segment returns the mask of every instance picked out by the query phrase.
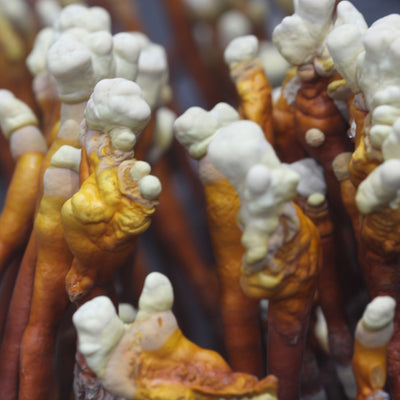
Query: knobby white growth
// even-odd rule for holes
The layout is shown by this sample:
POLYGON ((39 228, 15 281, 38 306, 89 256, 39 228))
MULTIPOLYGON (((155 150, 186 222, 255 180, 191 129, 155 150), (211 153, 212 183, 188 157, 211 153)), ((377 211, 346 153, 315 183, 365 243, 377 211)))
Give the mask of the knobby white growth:
POLYGON ((59 38, 69 38, 77 41, 87 47, 91 54, 93 72, 94 76, 93 78, 95 82, 97 82, 102 79, 114 77, 115 75, 115 64, 113 54, 113 37, 109 32, 105 31, 88 32, 85 28, 73 28, 62 34, 59 38))
POLYGON ((162 188, 160 180, 155 176, 152 175, 148 175, 139 180, 139 191, 140 193, 145 199, 150 200, 157 200, 161 192, 162 188))
POLYGON ((130 175, 134 180, 138 181, 144 177, 150 174, 151 170, 151 165, 144 161, 136 161, 134 165, 130 170, 130 175))
POLYGON ((13 93, 5 89, 0 89, 0 126, 2 131, 6 138, 10 138, 11 134, 16 130, 25 126, 31 125, 38 126, 38 121, 32 110, 23 102, 15 97, 13 93))
POLYGON ((89 97, 95 84, 94 72, 92 62, 92 56, 90 51, 85 45, 70 37, 62 37, 50 47, 47 57, 47 63, 49 71, 55 77, 58 93, 60 98, 63 102, 70 103, 86 101, 89 97))
POLYGON ((363 16, 350 1, 345 0, 338 3, 336 10, 336 15, 335 28, 339 26, 350 24, 360 30, 361 33, 364 33, 368 27, 366 22, 363 16))
POLYGON ((226 176, 233 185, 241 200, 241 204, 238 218, 243 227, 242 242, 246 248, 245 263, 250 266, 272 256, 282 244, 285 239, 279 231, 279 217, 285 214, 291 225, 291 231, 289 235, 293 235, 298 230, 298 221, 296 213, 290 201, 296 196, 296 189, 299 182, 299 175, 279 161, 271 145, 267 142, 261 129, 258 125, 250 121, 237 121, 218 130, 208 148, 208 155, 213 165, 226 176), (271 235, 276 234, 271 241, 271 235))
MULTIPOLYGON (((367 28, 366 24, 358 23, 358 19, 355 21, 342 14, 342 11, 350 7, 354 8, 352 5, 348 6, 346 1, 342 3, 346 3, 345 7, 337 7, 338 18, 334 28, 327 38, 327 46, 330 54, 334 62, 336 70, 342 75, 353 92, 356 93, 360 91, 357 76, 357 58, 364 50, 362 40, 367 28)), ((352 17, 353 13, 350 14, 352 17)))
POLYGON ((87 105, 85 113, 87 124, 90 129, 101 131, 109 135, 114 147, 123 151, 130 151, 135 143, 137 134, 141 132, 149 121, 151 112, 150 108, 144 99, 140 88, 135 82, 120 78, 106 79, 101 81, 96 85, 87 105))
POLYGON ((331 22, 333 9, 335 4, 334 0, 298 0, 294 2, 295 12, 293 15, 284 18, 280 24, 273 30, 273 42, 285 59, 290 63, 294 65, 300 65, 312 62, 314 58, 322 54, 326 37, 332 26, 331 22))
POLYGON ((138 61, 138 69, 136 81, 142 89, 144 98, 152 109, 155 107, 160 96, 161 90, 168 80, 168 71, 167 58, 165 50, 162 46, 152 43, 150 43, 141 50, 138 61))
POLYGON ((38 34, 35 39, 34 46, 31 52, 26 59, 26 63, 32 75, 36 76, 47 69, 47 53, 54 40, 54 30, 51 28, 43 28, 38 34))
POLYGON ((398 73, 400 66, 400 15, 396 14, 392 14, 377 21, 368 29, 364 36, 363 41, 365 51, 360 54, 358 58, 357 78, 366 100, 369 109, 373 115, 373 120, 370 135, 372 145, 377 149, 381 149, 384 142, 391 131, 391 127, 394 121, 399 115, 399 105, 398 98, 391 99, 391 95, 395 94, 400 84, 400 77, 398 73), (392 107, 385 107, 388 105, 392 107))
POLYGON ((192 158, 199 159, 203 157, 207 154, 207 149, 218 128, 235 121, 239 120, 239 115, 235 109, 225 103, 218 103, 212 110, 207 111, 199 107, 192 107, 187 110, 179 117, 175 120, 174 127, 175 135, 177 139, 187 150, 192 158))
POLYGON ((62 9, 62 10, 54 26, 57 31, 61 33, 73 28, 83 28, 90 32, 103 31, 111 32, 111 19, 109 13, 104 8, 98 7, 88 7, 77 4, 72 4, 62 9))
POLYGON ((52 156, 50 165, 54 167, 63 168, 67 168, 72 170, 79 174, 80 170, 81 156, 81 150, 71 146, 65 145, 59 148, 56 153, 52 156))
POLYGON ((382 148, 382 153, 385 160, 394 159, 400 159, 400 118, 398 118, 392 127, 391 131, 386 139, 383 143, 382 148))
MULTIPOLYGON (((73 322, 77 330, 79 341, 79 350, 84 356, 89 366, 99 378, 104 379, 111 385, 110 378, 105 376, 108 367, 107 365, 117 344, 122 340, 124 335, 137 337, 143 349, 150 351, 160 347, 177 327, 176 321, 172 314, 165 319, 170 322, 159 328, 157 320, 152 321, 152 316, 165 312, 170 312, 173 304, 173 288, 167 277, 160 273, 154 272, 147 276, 139 301, 138 311, 133 325, 125 325, 118 316, 114 306, 109 298, 104 296, 97 297, 89 301, 79 308, 73 316, 73 322)), ((125 360, 119 359, 120 364, 125 360)), ((128 341, 133 340, 128 337, 128 341)))
POLYGON ((119 77, 134 81, 136 79, 138 68, 138 63, 140 51, 147 45, 148 45, 150 41, 145 35, 138 32, 121 32, 113 35, 113 48, 116 70, 116 77, 119 77))
POLYGON ((393 333, 393 321, 396 302, 391 296, 378 296, 371 301, 367 306, 362 317, 357 326, 355 334, 357 339, 365 346, 371 348, 379 347, 388 343, 393 333))
POLYGON ((389 206, 394 209, 397 208, 400 198, 400 160, 396 159, 392 159, 385 161, 373 171, 369 175, 360 185, 357 192, 356 199, 357 206, 361 213, 366 214, 379 210, 382 207, 389 206))
POLYGON ((73 322, 77 330, 79 339, 79 350, 84 356, 89 366, 100 378, 104 377, 106 366, 110 356, 116 345, 122 337, 125 331, 125 327, 122 321, 120 320, 110 299, 104 296, 99 296, 81 306, 73 316, 73 322))
POLYGON ((226 62, 231 68, 237 63, 248 61, 253 59, 257 56, 259 43, 257 38, 253 35, 247 35, 233 39, 226 48, 224 53, 224 57, 226 62))
POLYGON ((136 319, 138 321, 149 318, 153 314, 171 310, 174 299, 173 288, 168 278, 164 275, 157 272, 153 272, 146 277, 145 284, 139 299, 138 306, 138 311, 136 319))

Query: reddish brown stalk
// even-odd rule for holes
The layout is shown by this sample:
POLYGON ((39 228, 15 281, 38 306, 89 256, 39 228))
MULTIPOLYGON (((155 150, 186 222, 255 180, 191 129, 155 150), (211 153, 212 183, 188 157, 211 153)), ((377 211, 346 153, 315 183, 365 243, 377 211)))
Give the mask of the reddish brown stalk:
POLYGON ((1 347, 1 342, 3 334, 3 331, 7 317, 11 299, 16 280, 18 275, 19 268, 21 261, 22 256, 14 258, 8 267, 6 272, 3 277, 0 287, 0 349, 1 347))
POLYGON ((6 323, 4 330, 4 334, 0 352, 0 385, 2 392, 2 398, 5 400, 13 400, 17 398, 18 388, 19 363, 21 343, 24 330, 28 322, 31 303, 36 261, 36 242, 32 233, 22 260, 13 292, 6 323))
POLYGON ((72 262, 72 255, 65 241, 61 221, 61 207, 68 198, 63 196, 53 196, 45 194, 41 201, 39 211, 35 221, 34 232, 37 243, 37 260, 32 301, 28 325, 24 333, 21 350, 21 366, 19 399, 23 400, 44 399, 48 398, 50 391, 49 383, 55 379, 54 372, 54 356, 56 335, 59 323, 69 303, 68 297, 65 288, 65 276, 72 262), (40 361, 41 368, 36 367, 40 361))
POLYGON ((17 162, 13 177, 7 192, 7 195, 4 207, 0 217, 0 276, 11 260, 21 252, 28 240, 32 228, 33 218, 37 196, 38 188, 38 177, 42 160, 44 156, 42 153, 29 152, 19 156, 17 162))

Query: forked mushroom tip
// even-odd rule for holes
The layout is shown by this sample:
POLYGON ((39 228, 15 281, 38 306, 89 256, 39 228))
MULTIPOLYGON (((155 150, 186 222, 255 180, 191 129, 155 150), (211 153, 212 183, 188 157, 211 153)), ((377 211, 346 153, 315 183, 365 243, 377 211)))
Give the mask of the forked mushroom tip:
POLYGON ((388 296, 378 296, 371 301, 367 306, 362 317, 363 325, 369 330, 373 331, 381 329, 389 324, 393 320, 394 316, 394 312, 396 305, 396 301, 392 297, 388 296))

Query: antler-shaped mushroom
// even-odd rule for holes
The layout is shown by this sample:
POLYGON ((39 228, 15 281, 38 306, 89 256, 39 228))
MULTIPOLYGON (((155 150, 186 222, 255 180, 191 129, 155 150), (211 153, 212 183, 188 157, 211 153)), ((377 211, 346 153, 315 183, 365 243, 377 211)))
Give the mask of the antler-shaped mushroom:
POLYGON ((107 297, 98 297, 83 305, 75 314, 73 318, 79 337, 79 349, 85 357, 88 364, 101 380, 102 384, 109 392, 125 398, 146 399, 157 399, 166 398, 173 400, 183 396, 193 399, 260 399, 271 400, 276 398, 276 379, 270 376, 258 381, 254 376, 233 372, 221 356, 212 351, 202 349, 184 337, 171 310, 173 302, 173 291, 170 282, 164 275, 154 272, 147 276, 139 302, 139 310, 135 321, 127 326, 119 319, 111 302, 107 297))
POLYGON ((281 164, 270 145, 265 139, 262 131, 255 123, 248 121, 238 121, 218 130, 207 151, 211 161, 229 180, 234 186, 241 199, 241 204, 238 219, 243 228, 242 242, 247 250, 243 259, 241 286, 250 297, 269 299, 268 369, 280 379, 279 397, 283 399, 298 398, 304 335, 307 329, 307 320, 316 288, 319 265, 319 236, 315 227, 291 201, 296 195, 296 189, 299 179, 298 174, 281 164), (290 369, 285 361, 290 359, 290 369))
POLYGON ((75 258, 67 277, 67 289, 71 300, 81 302, 95 285, 103 285, 111 282, 115 272, 121 265, 132 251, 138 235, 148 228, 161 188, 160 181, 150 174, 150 166, 144 162, 134 160, 132 149, 138 133, 144 128, 150 116, 150 110, 143 98, 139 87, 133 82, 118 78, 108 80, 103 80, 97 84, 86 108, 86 127, 82 135, 87 155, 89 175, 82 185, 78 193, 65 203, 62 210, 62 217, 65 237, 75 258))
POLYGON ((227 179, 217 171, 207 156, 207 149, 218 128, 230 123, 239 119, 239 115, 232 107, 225 103, 218 103, 210 112, 198 107, 190 108, 176 120, 174 125, 176 137, 185 147, 192 157, 199 160, 199 175, 205 191, 208 224, 214 253, 216 260, 221 288, 221 305, 225 342, 230 362, 234 369, 259 374, 261 373, 262 360, 260 350, 260 337, 258 323, 258 303, 246 296, 240 288, 240 267, 244 249, 240 242, 241 234, 236 222, 236 215, 239 210, 239 199, 234 189, 227 179))

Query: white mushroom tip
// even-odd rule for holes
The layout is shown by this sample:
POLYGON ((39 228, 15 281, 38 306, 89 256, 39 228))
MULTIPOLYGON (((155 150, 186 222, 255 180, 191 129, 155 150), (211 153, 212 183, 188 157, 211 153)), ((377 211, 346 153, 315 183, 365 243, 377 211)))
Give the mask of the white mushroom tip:
POLYGON ((139 310, 137 316, 137 320, 141 320, 146 318, 155 313, 171 310, 174 298, 172 285, 169 279, 161 273, 157 272, 152 272, 146 277, 143 289, 139 299, 139 310))
POLYGON ((49 164, 54 167, 71 169, 77 173, 81 172, 80 171, 81 154, 81 150, 77 148, 67 145, 63 145, 54 153, 49 164))
POLYGON ((337 4, 336 13, 337 17, 335 22, 335 26, 347 24, 351 25, 355 27, 362 32, 367 30, 368 26, 363 16, 350 1, 343 0, 337 4))
POLYGON ((400 159, 390 159, 381 164, 379 168, 379 176, 385 188, 391 189, 400 189, 400 159))
POLYGON ((224 55, 225 60, 230 67, 236 63, 244 61, 248 61, 256 57, 258 52, 258 39, 253 35, 246 35, 233 39, 230 43, 225 50, 224 55))
POLYGON ((136 83, 126 79, 120 78, 115 78, 111 79, 104 79, 97 83, 89 100, 86 107, 85 114, 88 128, 101 131, 110 135, 112 141, 124 151, 131 150, 136 140, 136 135, 143 130, 150 118, 151 111, 149 106, 144 99, 141 89, 136 83))
POLYGON ((167 70, 167 61, 165 49, 160 45, 154 43, 150 43, 142 49, 139 55, 138 66, 140 72, 161 73, 167 70))
POLYGON ((177 139, 188 151, 191 157, 198 159, 206 155, 207 153, 208 146, 213 136, 218 128, 218 122, 215 116, 200 107, 191 107, 175 120, 174 127, 175 135, 177 139))
POLYGON ((139 54, 144 45, 142 40, 138 36, 134 35, 130 32, 121 32, 113 35, 113 49, 115 61, 116 72, 116 76, 119 77, 131 80, 135 80, 137 74, 139 54))
POLYGON ((210 111, 211 114, 214 115, 219 123, 219 126, 224 126, 236 121, 240 120, 240 116, 236 109, 227 103, 223 102, 220 102, 215 105, 210 111))
POLYGON ((324 204, 324 203, 326 199, 325 195, 321 193, 312 193, 307 199, 307 204, 313 207, 319 207, 324 204))
POLYGON ((162 188, 160 180, 156 177, 152 175, 148 175, 143 177, 143 178, 139 180, 139 189, 140 193, 145 199, 150 200, 157 200, 161 192, 162 188))
POLYGON ((372 126, 369 133, 370 133, 370 138, 372 146, 377 149, 381 149, 384 142, 388 137, 392 131, 392 127, 387 125, 379 124, 372 126))
POLYGON ((26 60, 26 64, 31 74, 35 76, 47 69, 47 53, 54 39, 54 30, 51 28, 43 28, 38 34, 35 39, 34 46, 32 50, 28 56, 26 60))
POLYGON ((50 48, 47 55, 47 65, 50 72, 54 77, 56 81, 59 96, 62 101, 69 102, 78 102, 87 100, 92 92, 94 84, 93 70, 91 52, 86 46, 70 36, 63 36, 58 39, 50 48))
POLYGON ((136 137, 134 133, 130 129, 126 128, 114 128, 110 130, 109 135, 110 135, 112 144, 114 148, 123 151, 128 152, 132 150, 136 142, 136 137))
POLYGON ((137 311, 131 304, 127 303, 119 303, 118 306, 118 313, 119 317, 125 324, 129 324, 135 321, 137 311))
POLYGON ((97 333, 101 332, 116 315, 115 307, 109 298, 105 296, 99 296, 82 305, 73 315, 73 323, 79 331, 88 333, 90 332, 97 333))
POLYGON ((166 52, 162 46, 150 43, 141 50, 138 62, 138 71, 136 81, 140 86, 142 88, 144 97, 151 107, 154 108, 159 100, 162 88, 165 86, 168 75, 168 68, 166 52))
POLYGON ((71 4, 62 9, 62 10, 57 21, 56 20, 55 26, 58 31, 63 32, 76 27, 82 27, 89 32, 102 31, 111 31, 111 18, 108 12, 103 7, 89 7, 79 4, 71 4))
POLYGON ((14 131, 25 126, 31 125, 38 126, 38 121, 32 110, 22 101, 15 97, 11 91, 4 89, 0 89, 0 125, 4 135, 8 139, 14 131))
POLYGON ((362 318, 362 322, 366 329, 374 331, 381 329, 386 326, 393 321, 396 302, 392 297, 388 296, 378 296, 371 301, 367 306, 362 318))
POLYGON ((144 161, 136 161, 132 168, 130 170, 130 175, 134 180, 138 181, 149 174, 151 171, 151 165, 144 161))

